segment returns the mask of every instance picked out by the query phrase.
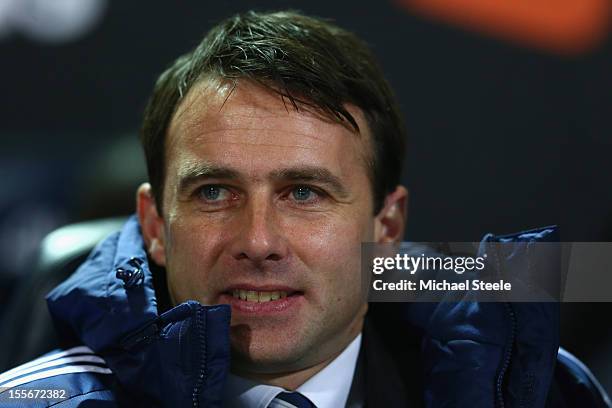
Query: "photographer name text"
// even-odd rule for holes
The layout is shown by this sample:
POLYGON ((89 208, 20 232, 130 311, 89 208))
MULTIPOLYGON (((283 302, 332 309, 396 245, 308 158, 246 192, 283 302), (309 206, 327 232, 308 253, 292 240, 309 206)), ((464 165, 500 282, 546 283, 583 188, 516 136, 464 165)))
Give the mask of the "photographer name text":
POLYGON ((377 291, 465 291, 469 290, 476 291, 511 291, 512 287, 512 283, 501 280, 494 282, 488 282, 477 279, 472 280, 468 279, 460 282, 450 282, 446 280, 439 280, 432 279, 428 280, 421 280, 417 282, 406 280, 402 280, 395 282, 385 282, 382 280, 373 280, 372 285, 373 289, 377 291))

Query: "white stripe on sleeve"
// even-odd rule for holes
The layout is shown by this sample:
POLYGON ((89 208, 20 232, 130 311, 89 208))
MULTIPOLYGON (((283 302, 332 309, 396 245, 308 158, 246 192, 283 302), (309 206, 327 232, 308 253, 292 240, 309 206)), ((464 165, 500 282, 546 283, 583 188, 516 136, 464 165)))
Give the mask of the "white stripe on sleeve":
POLYGON ((97 366, 81 365, 77 365, 73 366, 68 366, 40 372, 27 376, 19 378, 3 385, 0 393, 1 394, 8 390, 8 389, 34 381, 47 378, 65 374, 80 373, 90 372, 102 374, 113 374, 110 369, 97 366))
POLYGON ((50 361, 56 359, 65 357, 70 355, 77 354, 93 354, 93 351, 89 347, 85 346, 79 346, 67 350, 63 350, 55 353, 43 356, 24 364, 16 367, 2 374, 2 377, 11 375, 17 371, 21 371, 27 368, 50 361))
POLYGON ((105 364, 105 362, 102 358, 95 355, 79 355, 81 356, 59 358, 49 361, 27 367, 22 366, 0 375, 0 386, 4 383, 19 376, 47 368, 70 363, 83 362, 89 362, 105 364))

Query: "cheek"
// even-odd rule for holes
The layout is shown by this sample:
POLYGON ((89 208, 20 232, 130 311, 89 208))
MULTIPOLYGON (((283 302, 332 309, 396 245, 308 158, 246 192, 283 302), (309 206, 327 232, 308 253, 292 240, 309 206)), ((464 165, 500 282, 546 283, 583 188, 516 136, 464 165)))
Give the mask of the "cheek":
POLYGON ((288 220, 283 228, 287 231, 292 231, 288 237, 296 251, 302 250, 312 255, 313 252, 323 254, 332 253, 337 250, 343 248, 347 248, 356 243, 361 242, 362 234, 362 230, 354 221, 349 223, 347 217, 335 217, 321 216, 316 219, 306 220, 288 220))
MULTIPOLYGON (((166 236, 168 241, 167 244, 172 254, 198 254, 205 255, 206 259, 215 259, 222 249, 225 242, 230 240, 234 233, 235 226, 231 221, 230 217, 218 215, 212 216, 204 216, 196 211, 190 212, 185 212, 180 216, 171 218, 169 223, 170 227, 166 230, 170 232, 166 236)), ((202 259, 197 257, 190 259, 198 264, 202 264, 202 259)))
POLYGON ((359 282, 360 270, 361 242, 368 239, 367 235, 369 228, 366 223, 362 224, 356 222, 354 217, 344 217, 317 221, 299 226, 287 226, 289 231, 295 231, 291 236, 291 249, 310 272, 307 280, 318 289, 317 293, 329 299, 343 297, 358 290, 353 283, 359 282))
POLYGON ((168 280, 174 299, 180 302, 192 298, 209 304, 209 288, 213 287, 212 282, 213 276, 209 273, 222 251, 224 235, 224 231, 214 226, 216 224, 193 218, 181 217, 180 221, 176 220, 167 228, 166 243, 166 251, 168 280))

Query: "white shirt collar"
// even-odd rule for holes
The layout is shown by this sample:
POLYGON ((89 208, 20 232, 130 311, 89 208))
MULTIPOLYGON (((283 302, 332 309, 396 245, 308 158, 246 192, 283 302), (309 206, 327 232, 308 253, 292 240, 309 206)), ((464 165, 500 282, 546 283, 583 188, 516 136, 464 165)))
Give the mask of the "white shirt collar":
MULTIPOLYGON (((322 370, 309 379, 296 390, 301 393, 313 402, 317 408, 333 408, 345 406, 348 398, 357 362, 361 343, 361 333, 335 359, 322 370)), ((288 391, 280 387, 260 384, 250 380, 230 374, 224 391, 224 406, 230 408, 266 408, 279 392, 288 391)))

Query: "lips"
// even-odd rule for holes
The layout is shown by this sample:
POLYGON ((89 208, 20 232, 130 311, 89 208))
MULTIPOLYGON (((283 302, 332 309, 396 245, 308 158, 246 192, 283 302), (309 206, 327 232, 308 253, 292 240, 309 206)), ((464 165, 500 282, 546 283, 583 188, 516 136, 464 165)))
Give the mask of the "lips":
POLYGON ((248 313, 249 315, 263 313, 276 313, 289 310, 298 305, 303 297, 303 292, 299 291, 287 286, 272 285, 260 286, 249 285, 247 284, 242 285, 233 285, 221 294, 221 302, 230 304, 235 312, 248 313))

